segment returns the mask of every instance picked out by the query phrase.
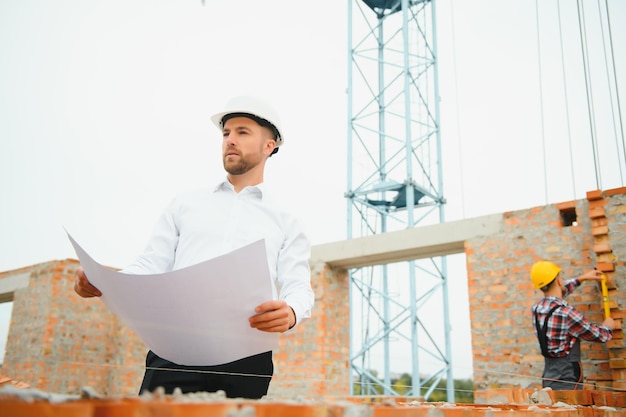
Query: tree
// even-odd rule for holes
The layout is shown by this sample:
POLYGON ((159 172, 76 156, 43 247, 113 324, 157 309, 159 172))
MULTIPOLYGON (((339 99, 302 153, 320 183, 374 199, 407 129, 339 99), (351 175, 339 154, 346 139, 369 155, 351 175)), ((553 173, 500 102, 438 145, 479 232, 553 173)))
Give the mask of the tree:
MULTIPOLYGON (((474 403, 474 392, 473 381, 470 379, 459 380, 455 379, 453 384, 456 403, 474 403)), ((447 381, 444 379, 440 380, 435 389, 431 394, 427 401, 432 402, 443 402, 447 401, 447 394, 446 389, 447 381)), ((422 394, 423 396, 430 387, 421 387, 422 394)))
MULTIPOLYGON (((455 403, 474 403, 474 388, 472 379, 455 379, 453 385, 455 393, 455 403)), ((383 386, 377 383, 372 382, 371 379, 363 378, 364 379, 355 381, 354 386, 353 395, 371 396, 372 395, 382 395, 384 392, 383 386)), ((403 396, 408 394, 412 388, 412 377, 407 373, 402 373, 399 378, 391 379, 391 387, 398 396, 403 396)), ((426 401, 433 402, 443 402, 447 401, 447 381, 442 378, 426 401)), ((431 386, 422 386, 420 394, 423 398, 431 386)), ((376 378, 378 372, 372 369, 369 373, 376 378)))

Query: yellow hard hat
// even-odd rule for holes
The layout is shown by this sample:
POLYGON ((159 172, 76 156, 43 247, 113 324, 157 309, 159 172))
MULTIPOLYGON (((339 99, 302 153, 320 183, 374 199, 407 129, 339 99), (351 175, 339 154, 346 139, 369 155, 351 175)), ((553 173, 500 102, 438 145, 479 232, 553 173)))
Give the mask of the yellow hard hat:
POLYGON ((558 266, 551 262, 547 261, 540 261, 535 263, 532 267, 530 272, 531 278, 533 284, 536 289, 540 289, 549 284, 555 279, 561 270, 558 266))

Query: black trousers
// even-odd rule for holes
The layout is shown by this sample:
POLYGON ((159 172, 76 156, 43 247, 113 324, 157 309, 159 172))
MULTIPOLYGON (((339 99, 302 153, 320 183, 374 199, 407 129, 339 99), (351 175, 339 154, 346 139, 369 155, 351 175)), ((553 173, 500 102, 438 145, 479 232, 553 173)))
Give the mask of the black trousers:
POLYGON ((177 386, 184 393, 225 391, 227 397, 232 398, 258 399, 267 394, 273 371, 272 351, 269 351, 228 363, 214 366, 185 366, 176 364, 160 357, 150 350, 146 357, 146 370, 140 390, 140 394, 146 391, 151 392, 162 386, 167 394, 171 394, 177 386))

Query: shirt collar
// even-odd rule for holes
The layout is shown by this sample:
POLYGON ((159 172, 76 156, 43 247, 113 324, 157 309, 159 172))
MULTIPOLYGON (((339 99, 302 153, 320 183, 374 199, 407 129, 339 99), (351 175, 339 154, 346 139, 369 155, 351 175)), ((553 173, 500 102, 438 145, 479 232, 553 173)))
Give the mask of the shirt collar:
MULTIPOLYGON (((261 183, 254 186, 248 186, 244 187, 239 194, 243 196, 249 196, 258 198, 259 200, 263 199, 265 188, 264 183, 261 183)), ((235 193, 234 187, 228 180, 227 178, 222 181, 214 188, 214 192, 222 191, 226 191, 230 192, 235 193)))
POLYGON ((544 296, 543 300, 542 301, 543 304, 550 304, 554 302, 563 305, 567 305, 567 302, 562 298, 561 298, 554 296, 544 296))

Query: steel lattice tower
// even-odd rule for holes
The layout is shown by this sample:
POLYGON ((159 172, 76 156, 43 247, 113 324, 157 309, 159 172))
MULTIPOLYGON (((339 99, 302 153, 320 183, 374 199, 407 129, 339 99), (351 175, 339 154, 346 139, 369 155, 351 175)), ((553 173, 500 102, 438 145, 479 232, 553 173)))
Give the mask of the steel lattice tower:
MULTIPOLYGON (((419 224, 431 224, 445 222, 439 121, 435 0, 348 0, 349 39, 348 92, 348 116, 347 235, 348 239, 415 227, 419 224)), ((438 383, 446 377, 447 401, 454 401, 448 304, 447 267, 445 256, 350 270, 351 339, 350 343, 351 393, 358 395, 372 394, 430 396, 438 383), (408 392, 391 385, 391 372, 410 373, 412 382, 408 392)))

